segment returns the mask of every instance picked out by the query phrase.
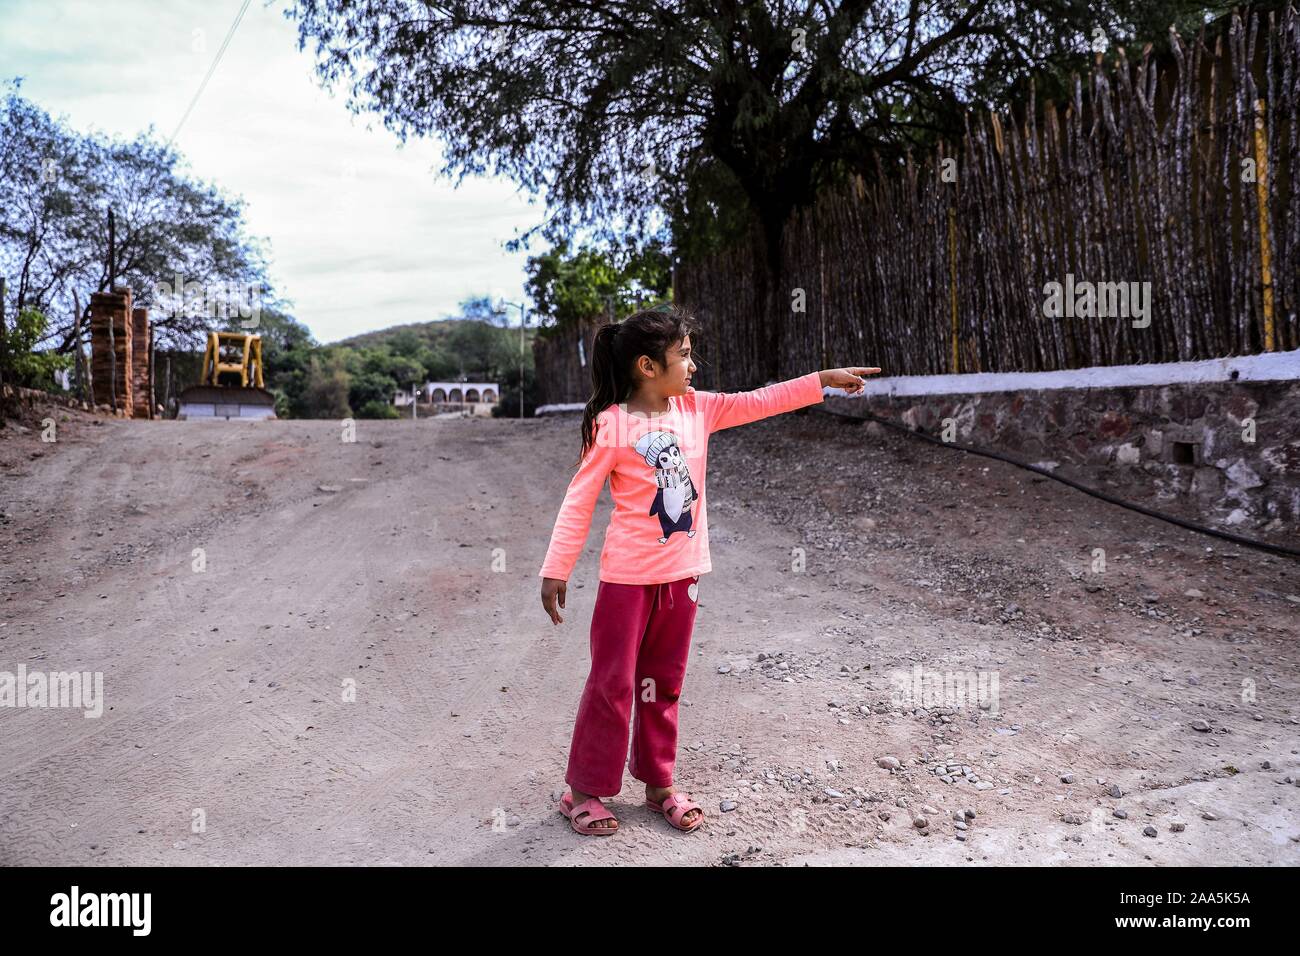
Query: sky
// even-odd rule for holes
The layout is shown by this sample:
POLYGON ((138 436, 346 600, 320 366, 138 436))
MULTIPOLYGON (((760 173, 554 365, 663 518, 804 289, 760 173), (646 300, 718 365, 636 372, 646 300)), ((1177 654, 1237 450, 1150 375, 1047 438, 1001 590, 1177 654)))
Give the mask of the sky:
MULTIPOLYGON (((264 241, 275 290, 321 343, 375 329, 458 315, 461 300, 482 295, 523 303, 526 259, 543 247, 508 254, 502 244, 544 220, 545 204, 502 177, 467 177, 458 189, 450 177, 440 178, 441 152, 435 140, 410 141, 404 146, 372 115, 351 115, 342 89, 331 94, 320 88, 310 50, 298 52, 296 24, 283 16, 288 0, 252 0, 223 57, 175 141, 194 175, 244 199, 248 232, 264 241)), ((52 115, 64 117, 73 128, 131 139, 152 125, 163 140, 171 136, 209 68, 243 0, 0 0, 0 83, 22 75, 22 94, 52 115)), ((518 324, 518 309, 508 309, 510 322, 518 324)))

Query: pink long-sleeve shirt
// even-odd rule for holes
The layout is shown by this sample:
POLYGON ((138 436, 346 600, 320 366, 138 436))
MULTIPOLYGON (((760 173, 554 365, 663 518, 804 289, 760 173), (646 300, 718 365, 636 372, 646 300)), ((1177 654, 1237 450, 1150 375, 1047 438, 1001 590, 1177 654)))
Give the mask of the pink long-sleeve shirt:
POLYGON ((622 405, 612 405, 597 415, 595 440, 568 487, 539 576, 567 581, 586 541, 595 504, 608 477, 614 505, 601 554, 599 580, 612 583, 660 584, 711 571, 705 500, 705 477, 708 437, 713 432, 818 403, 824 398, 818 371, 748 392, 727 394, 697 391, 689 386, 684 396, 669 398, 670 411, 650 417, 629 413, 622 405))

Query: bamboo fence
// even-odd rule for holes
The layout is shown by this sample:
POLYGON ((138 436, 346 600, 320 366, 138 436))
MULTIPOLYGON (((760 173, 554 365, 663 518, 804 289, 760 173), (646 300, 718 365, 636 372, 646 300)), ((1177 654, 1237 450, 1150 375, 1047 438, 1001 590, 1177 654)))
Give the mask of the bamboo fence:
POLYGON ((712 367, 707 387, 737 387, 752 383, 778 321, 781 375, 853 362, 879 365, 890 375, 986 371, 1028 371, 1199 359, 1300 348, 1300 186, 1297 176, 1300 93, 1300 18, 1293 7, 1281 12, 1234 14, 1227 29, 1208 41, 1205 28, 1189 45, 1171 31, 1171 61, 1162 67, 1147 49, 1131 64, 1120 49, 1116 69, 1073 78, 1069 103, 1036 102, 1032 88, 1020 122, 1005 114, 969 116, 960 144, 942 144, 933 155, 886 170, 877 158, 873 182, 858 177, 793 215, 784 231, 781 275, 767 283, 759 233, 705 260, 681 263, 674 274, 674 300, 694 310, 706 323, 700 343, 712 367), (1149 326, 1126 317, 1047 316, 1047 283, 1068 283, 1150 283, 1149 326))

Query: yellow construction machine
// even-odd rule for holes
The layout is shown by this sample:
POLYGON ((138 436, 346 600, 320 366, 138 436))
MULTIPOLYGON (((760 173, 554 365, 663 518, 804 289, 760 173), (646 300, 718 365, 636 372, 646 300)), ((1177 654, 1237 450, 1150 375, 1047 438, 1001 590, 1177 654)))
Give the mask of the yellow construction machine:
POLYGON ((258 419, 275 418, 274 396, 263 387, 261 336, 235 332, 213 332, 209 333, 199 384, 186 389, 179 396, 178 419, 194 419, 233 418, 258 419), (222 382, 221 375, 239 377, 239 383, 222 382))

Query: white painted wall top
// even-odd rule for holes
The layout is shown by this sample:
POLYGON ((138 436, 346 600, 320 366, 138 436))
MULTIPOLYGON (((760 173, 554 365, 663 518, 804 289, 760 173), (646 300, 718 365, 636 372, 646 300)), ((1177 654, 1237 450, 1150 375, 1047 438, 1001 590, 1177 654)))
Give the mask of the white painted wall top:
MULTIPOLYGON (((973 373, 952 375, 868 377, 863 392, 850 396, 841 388, 824 388, 824 394, 832 397, 918 396, 1068 389, 1108 388, 1244 381, 1300 381, 1300 349, 1290 351, 1185 362, 1095 367, 1041 372, 973 373)), ((582 411, 584 403, 564 403, 538 406, 537 415, 582 411)))
MULTIPOLYGON (((869 377, 862 393, 850 397, 964 394, 1063 389, 1108 388, 1233 381, 1300 380, 1300 350, 1185 362, 1093 367, 1042 372, 974 373, 952 375, 869 377)), ((843 389, 827 388, 828 395, 845 396, 843 389)))

